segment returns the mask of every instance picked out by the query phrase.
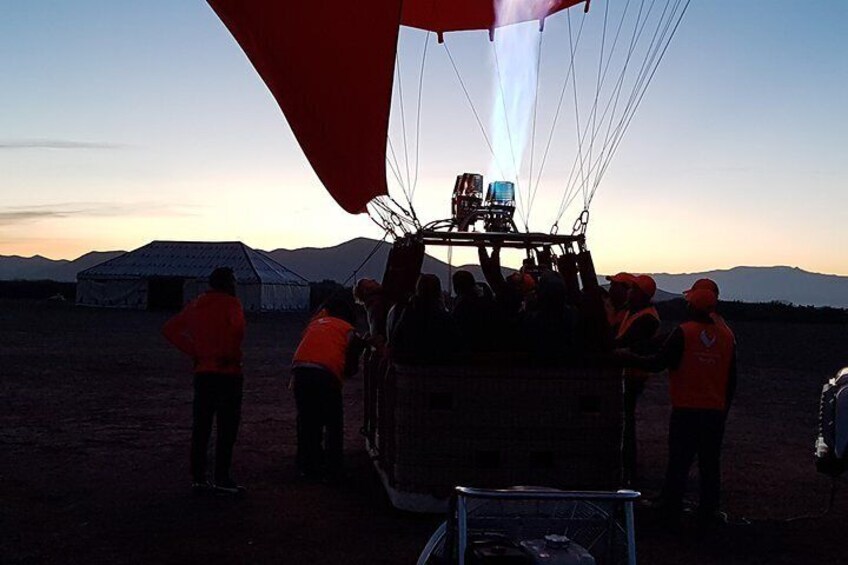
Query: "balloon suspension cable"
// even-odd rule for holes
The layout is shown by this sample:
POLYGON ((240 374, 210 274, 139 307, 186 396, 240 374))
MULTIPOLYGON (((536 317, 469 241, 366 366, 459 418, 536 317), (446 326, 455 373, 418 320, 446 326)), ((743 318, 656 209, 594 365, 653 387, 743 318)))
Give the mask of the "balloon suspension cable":
POLYGON ((536 74, 536 81, 533 104, 530 156, 528 182, 528 200, 527 217, 530 217, 538 189, 538 184, 534 190, 533 182, 534 164, 536 140, 539 95, 541 74, 541 65, 544 30, 544 20, 541 20, 539 31, 539 37, 537 49, 536 74))
POLYGON ((410 193, 410 208, 412 206, 419 179, 420 149, 420 138, 423 88, 425 68, 430 37, 432 32, 428 31, 425 37, 419 74, 416 119, 416 128, 414 177, 410 193))
MULTIPOLYGON (((569 84, 575 82, 573 81, 575 62, 573 55, 561 88, 552 123, 545 146, 534 185, 534 191, 538 191, 547 161, 563 106, 564 100, 569 84)), ((575 43, 579 45, 581 40, 586 19, 582 18, 575 43)))
POLYGON ((367 217, 383 232, 392 235, 396 238, 396 234, 392 230, 387 227, 385 220, 379 213, 378 210, 366 209, 367 217))
POLYGON ((449 244, 448 249, 448 295, 449 297, 453 295, 453 246, 449 244))
POLYGON ((369 204, 369 216, 385 230, 389 232, 395 237, 415 232, 417 232, 421 227, 414 212, 407 209, 390 196, 382 196, 372 200, 369 204), (379 222, 372 216, 374 215, 378 216, 379 222))
POLYGON ((602 54, 598 64, 604 67, 598 76, 595 100, 589 117, 578 137, 578 154, 575 158, 552 228, 556 227, 563 214, 578 196, 582 194, 584 209, 588 209, 606 172, 648 89, 690 5, 692 0, 667 0, 658 17, 646 49, 644 59, 636 73, 631 92, 626 97, 623 109, 619 114, 618 110, 628 69, 651 17, 658 0, 651 0, 646 11, 645 0, 641 0, 633 28, 633 33, 626 51, 624 66, 613 86, 603 110, 598 120, 600 91, 604 88, 608 72, 631 1, 627 0, 605 63, 602 54), (588 144, 590 158, 581 160, 582 150, 588 144))
MULTIPOLYGON (((405 177, 406 182, 404 190, 405 194, 408 191, 411 184, 411 178, 409 164, 408 144, 406 128, 405 111, 403 94, 401 65, 399 55, 396 54, 396 72, 398 88, 400 107, 401 120, 405 168, 405 177)), ((410 198, 409 194, 407 194, 408 201, 410 198)))
POLYGON ((667 33, 672 21, 674 21, 667 38, 663 37, 664 45, 661 41, 657 43, 658 55, 654 54, 655 62, 652 61, 652 66, 646 80, 644 80, 637 98, 631 110, 619 132, 598 174, 599 176, 593 187, 592 191, 589 197, 589 203, 591 203, 601 179, 608 168, 613 156, 617 151, 624 135, 631 123, 636 111, 640 106, 649 87, 672 41, 678 30, 684 16, 691 4, 691 0, 686 0, 682 9, 675 19, 676 11, 682 0, 678 0, 666 25, 663 35, 667 33))
POLYGON ((385 196, 397 209, 405 217, 404 219, 411 223, 415 231, 419 230, 421 226, 414 208, 412 201, 408 202, 409 208, 404 208, 399 202, 389 195, 385 196))
MULTIPOLYGON (((641 0, 639 11, 636 17, 633 34, 624 64, 620 73, 612 94, 607 102, 600 120, 601 125, 607 121, 606 116, 610 116, 607 126, 605 139, 609 139, 609 133, 616 111, 627 71, 635 48, 648 20, 656 0, 653 0, 644 20, 641 19, 644 9, 645 0, 641 0), (612 105, 612 112, 609 111, 612 105)), ((571 205, 580 192, 577 184, 576 169, 578 162, 578 156, 575 156, 557 214, 555 224, 559 221, 564 213, 571 205)), ((605 69, 597 88, 602 90, 622 30, 631 1, 628 0, 624 7, 613 44, 609 52, 605 69)), ((600 129, 594 128, 590 144, 594 144, 600 129)), ((583 131, 581 141, 585 141, 589 128, 587 122, 587 126, 583 131)), ((597 112, 598 92, 592 110, 593 115, 597 112)), ((590 166, 589 177, 595 169, 595 166, 590 166)), ((601 155, 606 151, 606 142, 605 142, 601 155)), ((585 202, 584 195, 584 208, 588 207, 585 202)))
POLYGON ((647 55, 638 73, 636 83, 631 93, 621 117, 613 132, 612 136, 605 141, 601 159, 596 164, 596 176, 587 198, 587 203, 591 204, 600 182, 620 144, 658 69, 689 7, 691 0, 676 0, 670 11, 671 0, 668 0, 661 14, 647 51, 647 55))
MULTIPOLYGON (((396 99, 399 107, 401 135, 403 144, 402 165, 398 156, 400 152, 395 149, 391 134, 387 132, 387 147, 386 162, 392 176, 402 191, 406 204, 402 205, 396 200, 390 196, 385 197, 391 201, 389 207, 394 206, 398 212, 406 216, 417 229, 421 227, 413 204, 415 191, 419 180, 420 158, 420 139, 424 73, 429 42, 430 32, 428 32, 424 40, 420 67, 418 73, 414 132, 408 132, 403 87, 403 76, 400 53, 396 54, 395 65, 395 85, 397 89, 397 95, 396 99), (415 136, 414 159, 414 164, 410 156, 410 134, 415 136)), ((391 223, 397 224, 395 220, 391 223)))
POLYGON ((354 280, 357 274, 371 259, 377 252, 381 248, 389 234, 387 231, 379 241, 378 241, 370 252, 360 264, 354 269, 349 277, 342 283, 342 287, 344 287, 349 283, 354 280))
MULTIPOLYGON (((320 304, 311 312, 313 317, 330 301, 346 290, 348 283, 355 282, 358 274, 384 244, 386 239, 390 235, 387 230, 382 237, 375 245, 366 257, 358 266, 354 268, 350 275, 320 304)), ((371 216, 369 211, 369 217, 371 216)))

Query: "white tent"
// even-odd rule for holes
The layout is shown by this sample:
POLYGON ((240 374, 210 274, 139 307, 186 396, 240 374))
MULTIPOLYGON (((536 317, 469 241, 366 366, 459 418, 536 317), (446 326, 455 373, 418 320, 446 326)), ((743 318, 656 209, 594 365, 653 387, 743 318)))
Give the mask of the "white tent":
POLYGON ((309 305, 310 284, 263 253, 253 249, 240 242, 185 242, 155 241, 142 247, 80 272, 77 276, 77 305, 145 309, 178 308, 208 289, 208 277, 216 267, 231 267, 236 275, 238 296, 246 310, 306 310, 309 305))

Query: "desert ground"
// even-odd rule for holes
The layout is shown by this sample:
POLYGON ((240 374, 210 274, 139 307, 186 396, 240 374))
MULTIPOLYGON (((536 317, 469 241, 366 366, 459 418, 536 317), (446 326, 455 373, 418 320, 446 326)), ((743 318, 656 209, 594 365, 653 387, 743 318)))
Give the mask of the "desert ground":
MULTIPOLYGON (((367 564, 413 563, 440 518, 393 511, 364 452, 361 436, 361 380, 354 378, 345 387, 347 483, 339 486, 296 482, 293 467, 295 449, 294 402, 288 388, 288 364, 305 320, 302 315, 250 315, 245 352, 245 388, 242 425, 235 455, 235 474, 250 490, 244 497, 193 497, 189 491, 188 460, 191 408, 190 362, 166 344, 159 331, 168 313, 85 309, 34 301, 0 301, 0 562, 7 564, 46 563, 218 563, 367 564)), ((724 457, 724 508, 738 521, 746 517, 751 525, 734 525, 703 535, 690 526, 674 534, 661 528, 648 508, 636 511, 640 564, 753 564, 848 563, 844 542, 848 513, 848 486, 839 483, 833 511, 825 517, 785 521, 789 517, 819 513, 826 505, 832 482, 815 471, 812 455, 821 383, 842 365, 848 365, 848 327, 840 324, 735 323, 739 344, 740 383, 737 401, 728 420, 724 457)), ((649 384, 639 409, 642 491, 651 496, 660 488, 665 462, 665 432, 669 409, 665 379, 657 378, 649 384)))

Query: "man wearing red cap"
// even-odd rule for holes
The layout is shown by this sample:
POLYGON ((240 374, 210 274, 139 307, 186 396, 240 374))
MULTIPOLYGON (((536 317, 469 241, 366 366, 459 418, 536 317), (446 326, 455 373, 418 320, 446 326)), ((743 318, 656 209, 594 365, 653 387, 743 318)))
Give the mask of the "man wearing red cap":
POLYGON ((714 291, 703 287, 689 289, 684 293, 688 306, 688 319, 675 329, 659 352, 652 356, 640 356, 631 352, 619 351, 618 356, 628 364, 649 369, 669 368, 672 411, 669 429, 669 458, 661 505, 665 518, 673 522, 679 521, 685 486, 691 464, 697 454, 700 480, 699 522, 704 525, 714 524, 719 520, 720 482, 720 454, 726 419, 736 386, 735 340, 732 331, 724 324, 718 323, 712 318, 718 299, 714 291))
MULTIPOLYGON (((615 343, 616 348, 626 348, 640 354, 649 354, 655 351, 653 340, 660 327, 660 320, 658 312, 651 302, 656 290, 656 283, 650 276, 644 275, 637 276, 625 274, 619 274, 620 279, 629 284, 628 309, 616 330, 615 343)), ((627 485, 634 486, 636 478, 637 454, 636 421, 635 414, 638 400, 651 373, 635 368, 624 369, 624 405, 625 411, 623 451, 624 480, 627 485)))
POLYGON ((607 311, 607 319, 613 334, 617 333, 620 326, 627 314, 628 297, 631 287, 635 280, 635 276, 629 273, 623 272, 605 278, 609 281, 608 298, 605 304, 607 311))
MULTIPOLYGON (((693 290, 704 289, 712 291, 716 295, 717 299, 720 295, 718 286, 716 282, 707 278, 702 278, 695 282, 690 290, 685 292, 684 294, 693 290)), ((713 310, 710 314, 711 318, 718 324, 728 326, 722 316, 713 310)))

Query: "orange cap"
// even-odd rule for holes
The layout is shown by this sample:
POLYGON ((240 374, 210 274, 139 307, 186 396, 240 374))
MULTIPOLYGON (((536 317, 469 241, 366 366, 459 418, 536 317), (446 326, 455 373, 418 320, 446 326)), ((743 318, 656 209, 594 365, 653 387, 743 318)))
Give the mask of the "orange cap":
POLYGON ((634 278, 634 285, 640 289, 648 298, 652 298, 655 294, 657 288, 656 283, 653 278, 647 275, 639 275, 634 278))
POLYGON ((718 298, 719 294, 719 288, 716 282, 707 278, 703 278, 696 281, 689 290, 684 291, 683 295, 685 295, 695 290, 702 289, 708 290, 714 293, 718 298))
POLYGON ((629 273, 625 272, 621 272, 617 274, 612 276, 606 276, 606 280, 610 281, 612 283, 619 283, 629 285, 635 284, 636 277, 629 273))
POLYGON ((527 293, 535 289, 536 283, 535 279, 529 274, 520 272, 516 272, 507 277, 511 280, 515 282, 523 293, 527 293))
POLYGON ((704 288, 694 288, 685 293, 685 298, 692 309, 704 312, 712 312, 716 307, 718 300, 717 294, 710 289, 704 288))

